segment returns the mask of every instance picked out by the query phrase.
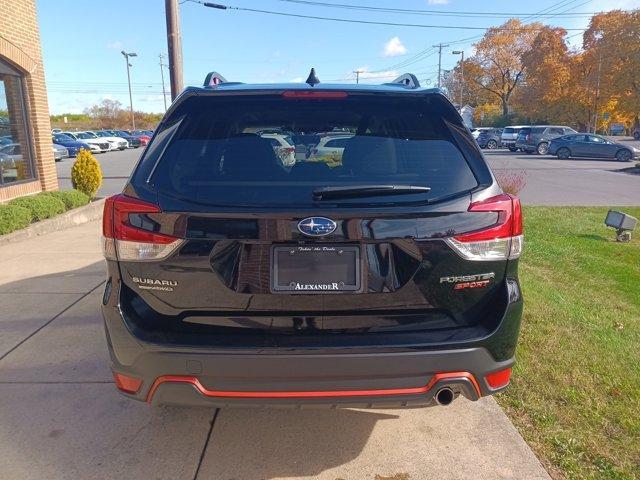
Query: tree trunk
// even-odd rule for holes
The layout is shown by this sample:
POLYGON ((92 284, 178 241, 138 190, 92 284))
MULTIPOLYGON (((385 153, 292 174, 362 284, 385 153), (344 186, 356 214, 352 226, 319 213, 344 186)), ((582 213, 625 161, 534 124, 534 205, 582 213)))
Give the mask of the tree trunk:
POLYGON ((501 99, 502 107, 502 114, 503 116, 507 116, 509 112, 508 103, 508 99, 504 97, 501 99))

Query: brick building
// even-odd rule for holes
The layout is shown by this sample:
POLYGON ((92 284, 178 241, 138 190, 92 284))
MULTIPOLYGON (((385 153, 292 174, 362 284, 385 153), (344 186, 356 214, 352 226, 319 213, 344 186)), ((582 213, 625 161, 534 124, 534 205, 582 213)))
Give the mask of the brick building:
POLYGON ((0 202, 24 195, 58 189, 57 178, 52 149, 51 130, 35 0, 0 0, 0 202))

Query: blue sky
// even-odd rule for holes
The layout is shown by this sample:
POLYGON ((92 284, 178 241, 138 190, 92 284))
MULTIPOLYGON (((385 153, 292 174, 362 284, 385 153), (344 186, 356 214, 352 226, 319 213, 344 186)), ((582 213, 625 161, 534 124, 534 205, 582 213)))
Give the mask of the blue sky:
MULTIPOLYGON (((215 70, 232 80, 250 82, 282 82, 303 80, 313 65, 322 81, 354 82, 353 70, 362 70, 361 81, 379 82, 405 71, 416 72, 421 81, 434 85, 437 80, 437 54, 429 50, 407 67, 396 66, 439 42, 447 43, 481 34, 483 30, 468 30, 352 24, 268 15, 244 11, 211 9, 187 0, 180 6, 185 85, 200 85, 208 71, 215 70)), ((136 52, 138 57, 132 59, 133 101, 136 110, 163 112, 162 90, 158 55, 166 52, 164 0, 111 0, 107 2, 80 0, 38 0, 37 4, 51 113, 80 112, 106 98, 118 100, 128 107, 126 68, 121 50, 136 52)), ((514 2, 502 0, 377 0, 324 0, 324 2, 454 12, 480 12, 532 13, 541 11, 575 13, 606 10, 640 8, 640 0, 539 0, 535 2, 514 2)), ((499 25, 506 19, 499 16, 486 18, 384 13, 301 5, 279 0, 215 0, 233 6, 309 15, 401 23, 483 27, 499 25)), ((571 28, 585 28, 588 18, 558 16, 543 19, 545 23, 571 28)), ((454 67, 457 57, 450 52, 455 48, 473 54, 472 40, 443 49, 443 69, 454 67)), ((579 35, 570 40, 579 46, 579 35)), ((168 89, 168 72, 165 68, 165 81, 168 89)))

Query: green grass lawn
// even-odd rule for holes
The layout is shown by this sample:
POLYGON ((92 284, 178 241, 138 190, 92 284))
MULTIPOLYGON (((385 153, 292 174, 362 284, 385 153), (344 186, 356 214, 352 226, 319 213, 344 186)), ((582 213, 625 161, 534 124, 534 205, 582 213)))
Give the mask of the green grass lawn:
MULTIPOLYGON (((630 244, 615 243, 614 230, 602 225, 607 209, 596 207, 527 207, 525 211, 525 251, 520 263, 520 275, 525 301, 523 323, 511 387, 497 399, 553 478, 588 479, 640 479, 640 226, 630 244)), ((640 219, 640 207, 619 209, 640 219)))

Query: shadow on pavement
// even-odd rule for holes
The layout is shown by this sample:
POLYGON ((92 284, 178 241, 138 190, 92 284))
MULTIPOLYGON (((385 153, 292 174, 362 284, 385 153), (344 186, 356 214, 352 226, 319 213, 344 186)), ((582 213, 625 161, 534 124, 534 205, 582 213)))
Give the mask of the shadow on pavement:
POLYGON ((206 453, 199 478, 252 478, 259 479, 315 477, 328 470, 346 464, 359 457, 378 422, 382 420, 398 420, 400 415, 378 411, 339 410, 254 410, 222 409, 218 415, 206 453))

